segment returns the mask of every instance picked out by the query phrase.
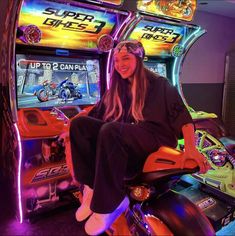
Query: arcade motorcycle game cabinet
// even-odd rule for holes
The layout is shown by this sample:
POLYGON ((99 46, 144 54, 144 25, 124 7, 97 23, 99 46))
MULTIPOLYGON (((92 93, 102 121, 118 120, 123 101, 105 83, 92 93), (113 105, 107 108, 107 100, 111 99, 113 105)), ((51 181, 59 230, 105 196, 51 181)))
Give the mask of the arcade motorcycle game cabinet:
POLYGON ((59 136, 68 128, 69 119, 76 115, 84 109, 93 105, 100 99, 106 88, 106 64, 109 63, 110 49, 113 48, 114 40, 118 40, 119 35, 126 23, 131 17, 130 13, 111 8, 111 6, 119 5, 119 1, 108 1, 102 5, 78 1, 60 1, 22 0, 9 3, 3 37, 1 55, 5 56, 1 64, 1 72, 6 86, 4 90, 4 139, 7 144, 3 151, 8 153, 3 156, 6 174, 12 176, 17 204, 14 209, 21 223, 25 219, 32 219, 42 213, 47 212, 70 203, 79 196, 79 188, 74 183, 70 175, 66 161, 65 140, 59 136))
POLYGON ((15 118, 11 111, 11 105, 12 105, 9 92, 11 87, 14 74, 12 68, 12 60, 13 56, 15 24, 18 5, 18 3, 11 1, 1 1, 0 5, 2 9, 6 9, 1 13, 0 18, 1 22, 0 27, 0 90, 1 94, 0 105, 1 109, 0 113, 1 125, 1 136, 0 175, 0 183, 3 190, 0 196, 0 210, 5 214, 1 214, 0 217, 1 222, 15 216, 17 212, 17 183, 16 179, 17 169, 18 147, 17 140, 17 134, 14 123, 15 118))
MULTIPOLYGON (((200 111, 196 111, 188 105, 183 93, 180 78, 180 72, 182 68, 184 58, 193 45, 206 31, 199 26, 190 24, 196 9, 196 1, 163 1, 159 0, 155 1, 149 1, 140 1, 130 4, 131 11, 137 12, 136 17, 124 33, 122 39, 133 39, 141 41, 144 46, 146 53, 144 63, 150 70, 168 78, 173 85, 176 86, 193 119, 195 125, 195 129, 196 144, 201 153, 207 158, 212 167, 206 174, 201 175, 197 174, 193 174, 194 180, 190 176, 184 177, 175 189, 196 204, 208 217, 216 231, 228 224, 235 218, 235 141, 228 137, 228 133, 218 119, 216 114, 200 111), (201 183, 200 185, 195 179, 201 183)), ((179 140, 179 148, 184 149, 184 144, 183 140, 179 140)))

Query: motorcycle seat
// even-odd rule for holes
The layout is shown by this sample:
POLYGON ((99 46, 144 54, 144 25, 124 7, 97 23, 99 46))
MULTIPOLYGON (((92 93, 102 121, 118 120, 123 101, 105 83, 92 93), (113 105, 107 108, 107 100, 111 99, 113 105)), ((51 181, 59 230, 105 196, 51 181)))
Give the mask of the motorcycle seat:
POLYGON ((222 137, 219 139, 221 143, 222 143, 230 154, 234 155, 235 153, 235 137, 231 137, 232 136, 228 137, 222 137))
POLYGON ((131 178, 125 178, 125 184, 128 185, 146 184, 161 183, 166 182, 177 177, 179 178, 184 175, 188 174, 192 174, 200 170, 199 169, 197 166, 196 168, 192 169, 185 169, 187 168, 181 169, 162 170, 160 171, 156 170, 156 171, 145 173, 141 173, 131 178))
POLYGON ((186 174, 191 174, 200 170, 195 160, 187 159, 184 164, 184 166, 182 169, 182 163, 184 160, 184 152, 168 147, 163 146, 159 148, 156 152, 150 154, 147 158, 144 165, 142 172, 137 175, 130 178, 126 178, 124 182, 128 185, 133 185, 143 183, 148 184, 161 182, 165 182, 178 176, 179 177, 186 174))

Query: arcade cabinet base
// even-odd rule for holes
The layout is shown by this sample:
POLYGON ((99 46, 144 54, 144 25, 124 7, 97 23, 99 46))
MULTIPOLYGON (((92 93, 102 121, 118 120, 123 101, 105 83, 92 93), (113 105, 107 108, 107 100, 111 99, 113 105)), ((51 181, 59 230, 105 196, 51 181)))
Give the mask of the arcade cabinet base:
POLYGON ((43 217, 51 215, 56 214, 59 212, 75 208, 77 208, 80 206, 80 202, 79 197, 80 199, 81 192, 76 189, 76 190, 67 191, 66 193, 62 193, 58 195, 59 199, 56 202, 52 203, 53 202, 46 204, 48 205, 43 205, 43 207, 38 209, 35 211, 30 212, 25 215, 25 220, 27 220, 30 222, 35 222, 43 217))
POLYGON ((196 181, 190 176, 188 176, 184 179, 183 177, 177 184, 173 189, 186 197, 201 209, 208 218, 216 231, 220 230, 223 227, 227 225, 232 221, 235 219, 235 205, 232 205, 232 202, 227 202, 223 200, 214 194, 203 191, 203 187, 206 188, 201 184, 195 183, 196 181))

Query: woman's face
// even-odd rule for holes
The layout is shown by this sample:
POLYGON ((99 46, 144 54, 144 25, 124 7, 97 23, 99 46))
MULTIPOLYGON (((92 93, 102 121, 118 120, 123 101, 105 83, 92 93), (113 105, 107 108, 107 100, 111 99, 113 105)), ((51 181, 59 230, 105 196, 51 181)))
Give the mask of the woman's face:
POLYGON ((122 79, 131 79, 134 74, 136 67, 137 61, 135 55, 132 55, 134 54, 128 52, 126 47, 124 45, 119 52, 114 53, 114 66, 117 72, 121 75, 122 79))

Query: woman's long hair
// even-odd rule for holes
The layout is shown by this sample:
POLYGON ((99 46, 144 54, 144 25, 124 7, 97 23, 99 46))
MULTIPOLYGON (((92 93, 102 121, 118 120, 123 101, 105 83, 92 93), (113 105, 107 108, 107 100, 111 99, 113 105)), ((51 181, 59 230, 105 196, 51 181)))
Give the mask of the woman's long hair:
MULTIPOLYGON (((144 105, 146 93, 148 85, 148 82, 146 74, 146 70, 144 66, 141 58, 136 57, 136 68, 134 74, 133 80, 131 82, 131 104, 129 112, 134 119, 137 123, 144 120, 142 112, 144 105)), ((104 101, 106 109, 104 116, 104 120, 106 121, 110 119, 118 120, 122 115, 124 111, 123 110, 121 99, 122 93, 123 92, 122 83, 123 80, 114 67, 112 74, 110 82, 111 82, 110 87, 108 91, 104 101)))

